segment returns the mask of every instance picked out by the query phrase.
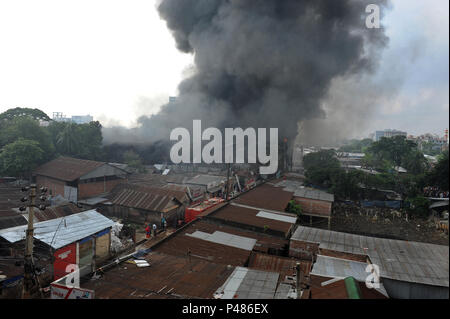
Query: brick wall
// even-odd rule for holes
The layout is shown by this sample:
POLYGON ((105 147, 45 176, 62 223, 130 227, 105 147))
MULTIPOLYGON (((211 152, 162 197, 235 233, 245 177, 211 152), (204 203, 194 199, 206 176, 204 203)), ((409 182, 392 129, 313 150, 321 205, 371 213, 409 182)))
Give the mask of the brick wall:
POLYGON ((295 240, 291 240, 290 243, 289 252, 289 256, 305 260, 311 260, 311 256, 314 255, 314 259, 315 261, 315 257, 319 251, 319 245, 317 244, 304 242, 295 240))
POLYGON ((59 195, 64 196, 64 188, 65 182, 61 181, 48 177, 37 175, 36 178, 36 183, 38 187, 47 187, 49 191, 49 194, 52 194, 52 196, 59 195))
POLYGON ((117 179, 115 180, 110 180, 105 182, 101 181, 102 182, 84 183, 79 183, 78 186, 78 198, 80 199, 87 198, 95 196, 111 191, 114 186, 123 182, 123 180, 121 179, 117 179))
POLYGON ((333 203, 324 201, 302 198, 298 197, 294 197, 295 201, 300 204, 302 209, 304 213, 308 213, 321 216, 328 217, 331 215, 331 210, 332 204, 333 203))

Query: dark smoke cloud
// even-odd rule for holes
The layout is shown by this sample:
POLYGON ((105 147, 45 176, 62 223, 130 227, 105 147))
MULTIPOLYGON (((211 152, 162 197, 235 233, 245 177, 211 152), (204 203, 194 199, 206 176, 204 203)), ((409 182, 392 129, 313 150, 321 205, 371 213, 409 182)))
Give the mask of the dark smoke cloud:
POLYGON ((139 118, 139 127, 132 132, 133 141, 147 141, 168 140, 171 129, 175 127, 190 127, 193 119, 201 119, 203 126, 228 127, 278 127, 280 136, 295 138, 299 121, 326 117, 322 104, 327 95, 333 79, 371 73, 376 69, 380 54, 388 40, 383 29, 367 29, 365 23, 366 16, 365 9, 368 4, 378 4, 383 12, 388 0, 186 0, 161 0, 158 7, 160 15, 166 22, 174 37, 179 50, 194 54, 195 73, 180 83, 177 102, 164 105, 158 114, 139 118))

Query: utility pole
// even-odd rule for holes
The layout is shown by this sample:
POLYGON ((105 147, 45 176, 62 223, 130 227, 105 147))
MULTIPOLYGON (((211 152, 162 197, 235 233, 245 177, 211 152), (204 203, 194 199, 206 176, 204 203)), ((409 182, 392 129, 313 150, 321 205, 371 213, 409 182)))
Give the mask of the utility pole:
POLYGON ((301 295, 301 289, 300 285, 302 281, 301 274, 302 276, 300 264, 301 263, 297 262, 295 267, 296 273, 296 285, 297 299, 300 299, 301 295))
POLYGON ((229 189, 230 169, 231 165, 229 162, 227 165, 227 174, 226 191, 226 199, 224 200, 228 201, 229 197, 229 189))
MULTIPOLYGON (((36 184, 32 184, 28 187, 23 187, 22 190, 24 192, 29 190, 30 192, 29 196, 21 199, 22 203, 23 202, 29 201, 28 210, 28 226, 26 232, 25 246, 24 263, 24 277, 22 293, 22 298, 28 298, 32 297, 34 288, 39 285, 35 270, 33 258, 33 250, 34 228, 34 208, 37 207, 35 202, 36 194, 36 184)), ((39 210, 45 210, 45 205, 39 205, 39 210)), ((47 192, 47 188, 41 188, 41 193, 47 192)), ((45 201, 46 197, 43 195, 40 197, 41 201, 45 201)), ((27 209, 23 206, 18 209, 21 211, 23 211, 27 209)))

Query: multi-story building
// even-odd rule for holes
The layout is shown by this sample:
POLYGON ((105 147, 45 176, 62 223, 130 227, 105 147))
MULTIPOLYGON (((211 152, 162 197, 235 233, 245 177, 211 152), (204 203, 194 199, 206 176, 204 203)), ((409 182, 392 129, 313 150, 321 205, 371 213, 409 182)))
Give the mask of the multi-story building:
POLYGON ((379 141, 382 137, 385 137, 389 138, 395 136, 407 136, 407 132, 397 130, 393 129, 386 129, 382 131, 376 131, 374 135, 374 139, 375 141, 379 141))
POLYGON ((89 123, 93 121, 93 116, 89 115, 78 115, 70 117, 66 117, 62 112, 53 112, 53 120, 59 122, 72 122, 78 124, 82 124, 89 123))

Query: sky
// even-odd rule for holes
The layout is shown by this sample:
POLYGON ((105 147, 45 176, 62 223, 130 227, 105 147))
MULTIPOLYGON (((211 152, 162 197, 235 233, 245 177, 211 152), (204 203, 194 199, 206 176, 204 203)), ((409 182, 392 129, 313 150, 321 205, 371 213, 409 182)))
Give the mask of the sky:
MULTIPOLYGON (((158 111, 160 105, 166 103, 169 96, 177 95, 177 85, 192 69, 193 59, 191 55, 179 52, 170 33, 156 11, 156 0, 76 0, 0 0, 0 113, 12 107, 39 108, 51 116, 53 112, 62 112, 68 116, 89 114, 106 126, 121 124, 132 127, 140 115, 149 115, 158 111)), ((398 89, 394 96, 390 96, 374 106, 374 111, 364 130, 359 133, 361 138, 376 130, 391 128, 403 130, 415 135, 428 132, 443 135, 443 130, 449 127, 449 30, 449 0, 393 0, 393 7, 386 15, 383 22, 390 38, 389 47, 384 51, 377 76, 381 79, 388 77, 398 89)))

